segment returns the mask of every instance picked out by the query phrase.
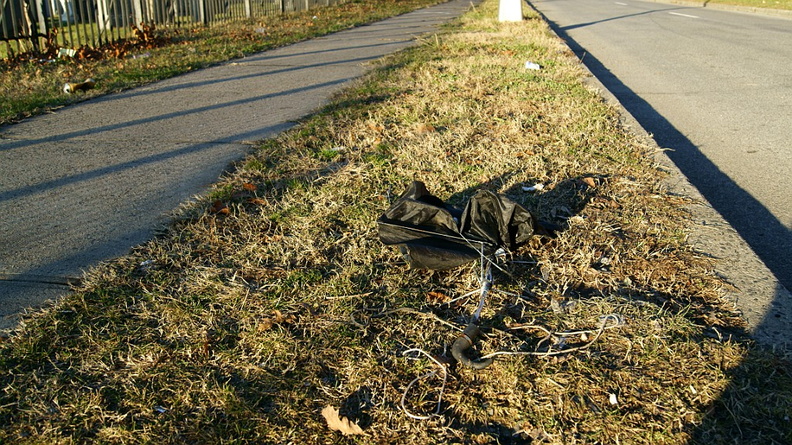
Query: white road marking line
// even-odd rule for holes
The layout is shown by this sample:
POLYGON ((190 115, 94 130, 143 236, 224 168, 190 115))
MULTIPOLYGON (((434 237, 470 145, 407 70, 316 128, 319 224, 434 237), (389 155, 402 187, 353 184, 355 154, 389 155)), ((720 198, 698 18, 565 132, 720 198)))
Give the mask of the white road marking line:
POLYGON ((669 12, 669 14, 679 16, 688 18, 692 18, 696 19, 700 17, 692 15, 691 15, 673 12, 669 12))
POLYGON ((627 3, 617 2, 613 2, 617 5, 625 6, 629 6, 628 5, 627 3))

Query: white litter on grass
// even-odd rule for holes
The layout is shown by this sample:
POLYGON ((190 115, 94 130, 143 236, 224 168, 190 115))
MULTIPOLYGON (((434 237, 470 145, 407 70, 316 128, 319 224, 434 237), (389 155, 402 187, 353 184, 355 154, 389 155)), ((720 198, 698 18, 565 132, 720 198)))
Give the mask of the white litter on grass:
POLYGON ((541 68, 541 66, 535 62, 527 61, 525 63, 525 68, 531 70, 540 70, 541 68))
POLYGON ((615 395, 617 394, 611 393, 609 395, 609 403, 612 405, 617 405, 618 403, 617 396, 615 395))
POLYGON ((543 183, 539 183, 529 187, 522 187, 522 190, 526 192, 540 191, 544 189, 545 185, 543 183))
POLYGON ((76 55, 76 51, 75 49, 67 48, 60 48, 58 51, 58 58, 72 58, 76 55))

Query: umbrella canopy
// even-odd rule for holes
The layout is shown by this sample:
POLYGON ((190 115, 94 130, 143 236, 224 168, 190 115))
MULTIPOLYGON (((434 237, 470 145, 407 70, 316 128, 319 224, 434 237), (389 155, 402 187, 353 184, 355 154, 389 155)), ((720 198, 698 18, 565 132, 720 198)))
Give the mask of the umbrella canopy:
POLYGON ((461 210, 447 204, 430 193, 423 182, 415 181, 377 221, 381 241, 388 245, 398 245, 411 267, 430 269, 449 269, 479 258, 483 255, 491 255, 501 248, 512 249, 525 242, 536 232, 536 220, 528 210, 504 196, 484 190, 478 191, 461 210))

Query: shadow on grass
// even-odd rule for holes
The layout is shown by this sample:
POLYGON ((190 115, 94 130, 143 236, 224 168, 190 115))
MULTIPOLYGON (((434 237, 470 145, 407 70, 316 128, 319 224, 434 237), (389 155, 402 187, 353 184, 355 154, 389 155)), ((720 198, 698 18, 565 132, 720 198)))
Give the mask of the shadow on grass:
MULTIPOLYGON (((728 372, 730 379, 729 385, 716 401, 711 405, 701 424, 691 429, 691 444, 779 444, 792 444, 792 356, 782 351, 772 351, 766 348, 750 347, 739 366, 728 372)), ((785 289, 779 289, 777 295, 783 295, 785 289)))

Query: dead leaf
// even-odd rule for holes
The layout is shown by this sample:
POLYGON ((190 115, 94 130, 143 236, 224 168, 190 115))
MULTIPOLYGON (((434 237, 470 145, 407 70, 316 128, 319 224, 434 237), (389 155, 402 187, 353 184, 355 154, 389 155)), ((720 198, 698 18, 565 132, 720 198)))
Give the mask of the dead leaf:
POLYGON ((339 416, 339 411, 328 404, 321 412, 323 416, 326 420, 329 428, 332 430, 339 431, 345 435, 351 435, 364 434, 364 431, 355 423, 350 421, 348 418, 339 416))
POLYGON ((374 122, 371 121, 367 122, 367 125, 370 129, 374 131, 381 132, 385 130, 385 127, 381 124, 374 122))
POLYGON ((520 158, 535 156, 536 153, 534 151, 530 150, 524 150, 526 151, 519 152, 515 154, 515 157, 520 158))
POLYGON ((255 191, 257 190, 257 186, 255 184, 249 183, 245 183, 242 185, 243 189, 244 189, 248 191, 255 191))
POLYGON ((248 203, 256 205, 264 205, 267 203, 266 200, 265 200, 261 198, 251 198, 247 200, 248 203))
POLYGON ((271 317, 263 319, 258 326, 259 332, 263 332, 271 329, 274 325, 287 324, 292 324, 297 321, 296 317, 292 314, 284 315, 280 310, 274 310, 271 317))
POLYGON ((260 324, 258 324, 257 328, 259 332, 264 332, 270 330, 274 324, 273 320, 269 318, 265 318, 267 319, 262 320, 260 324))
POLYGON ((594 179, 590 177, 585 177, 580 179, 580 181, 586 185, 592 188, 596 188, 596 184, 597 185, 594 179))
POLYGON ((416 125, 416 132, 419 134, 424 134, 433 132, 437 131, 435 127, 429 124, 421 123, 420 123, 416 125))
POLYGON ((444 303, 451 300, 449 296, 441 292, 430 291, 427 294, 426 298, 428 302, 433 303, 444 303))
POLYGON ((221 201, 218 200, 213 202, 211 209, 209 210, 213 213, 219 214, 228 215, 230 212, 229 208, 221 201))

